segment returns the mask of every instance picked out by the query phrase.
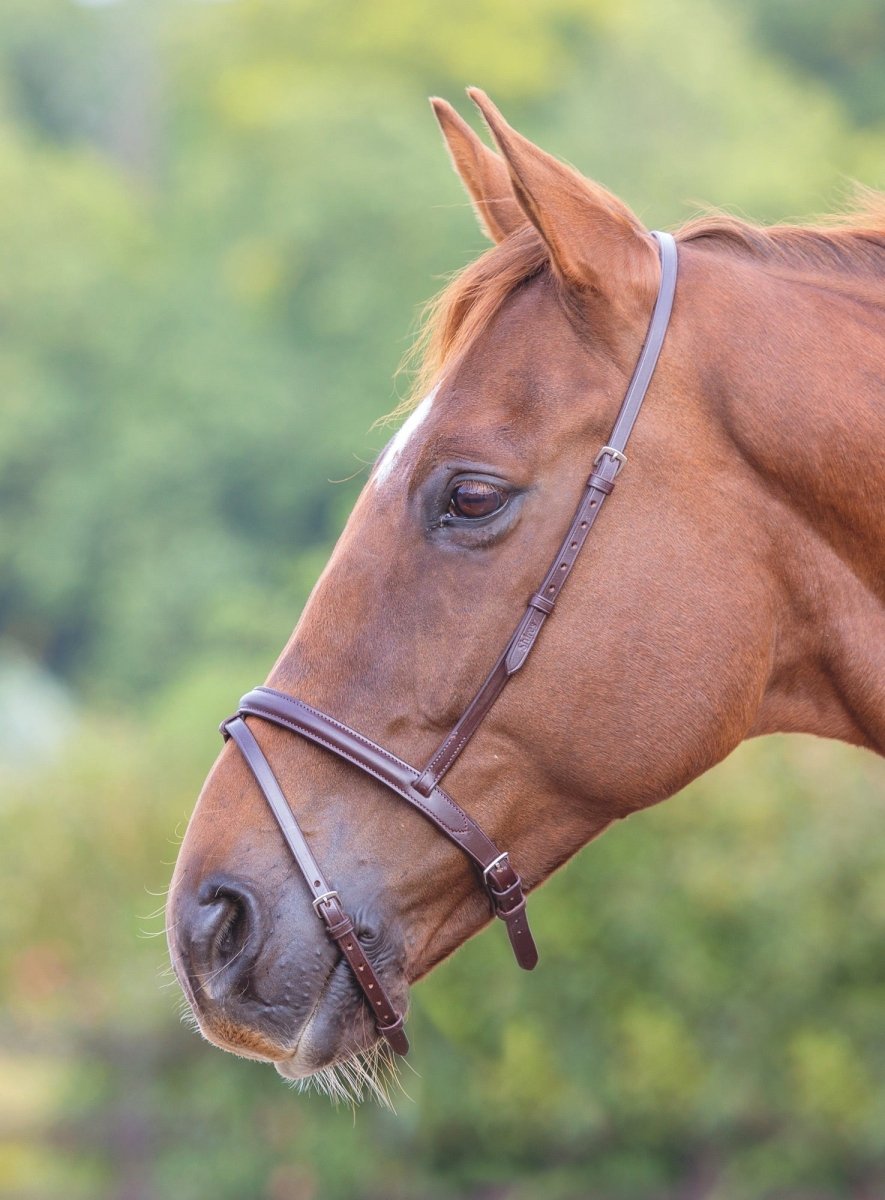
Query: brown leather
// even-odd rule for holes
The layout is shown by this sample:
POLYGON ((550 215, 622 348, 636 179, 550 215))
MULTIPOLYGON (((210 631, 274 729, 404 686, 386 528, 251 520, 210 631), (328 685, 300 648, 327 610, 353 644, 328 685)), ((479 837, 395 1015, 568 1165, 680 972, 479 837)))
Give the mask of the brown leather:
POLYGON ((241 716, 235 716, 222 724, 223 735, 236 743, 277 820, 284 837, 314 898, 313 907, 325 924, 328 935, 338 944, 375 1016, 378 1028, 397 1053, 404 1055, 408 1053, 409 1045, 403 1028, 404 1018, 395 1008, 374 971, 358 939, 352 921, 343 908, 338 895, 324 876, 283 794, 268 762, 252 733, 241 716))
MULTIPOLYGON (((260 686, 241 698, 238 714, 256 716, 293 731, 322 746, 371 775, 413 806, 465 852, 482 873, 495 915, 504 921, 518 962, 525 969, 532 969, 537 961, 537 951, 524 913, 525 903, 521 883, 508 858, 486 835, 467 813, 441 788, 436 787, 426 796, 415 792, 414 783, 419 774, 418 770, 348 726, 297 699, 270 688, 260 686)), ((311 854, 305 861, 310 869, 315 862, 311 854)), ((222 727, 230 734, 230 722, 222 727)), ((287 820, 294 818, 289 810, 287 820)))
POLYGON ((671 315, 678 267, 676 243, 670 234, 654 232, 661 253, 661 276, 658 294, 644 344, 608 443, 598 454, 573 520, 548 571, 501 655, 467 709, 430 759, 416 786, 422 794, 430 791, 449 770, 492 706, 509 678, 523 666, 547 617, 550 613, 607 496, 613 491, 615 480, 625 459, 624 452, 658 360, 671 315))
POLYGON ((264 755, 243 718, 249 716, 265 720, 303 736, 369 774, 416 809, 462 849, 481 872, 496 916, 504 920, 518 964, 528 970, 535 966, 539 956, 526 918, 523 885, 509 859, 439 785, 483 720, 510 678, 525 664, 600 511, 626 458, 624 451, 652 377, 669 324, 678 269, 676 244, 671 235, 655 232, 662 262, 659 289, 646 338, 608 443, 598 453, 571 525, 548 571, 499 658, 463 714, 421 772, 340 721, 286 694, 261 686, 243 696, 237 714, 221 724, 222 733, 236 742, 268 803, 314 898, 314 906, 332 939, 337 942, 374 1014, 378 1029, 398 1054, 408 1051, 402 1015, 397 1013, 367 958, 339 898, 324 877, 264 755))

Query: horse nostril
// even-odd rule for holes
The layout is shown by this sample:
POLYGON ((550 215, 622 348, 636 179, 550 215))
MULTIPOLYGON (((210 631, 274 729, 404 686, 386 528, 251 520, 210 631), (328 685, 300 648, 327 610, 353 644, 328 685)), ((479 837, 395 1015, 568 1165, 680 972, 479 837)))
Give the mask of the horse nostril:
POLYGON ((208 953, 211 968, 219 970, 233 961, 244 949, 248 941, 249 925, 248 916, 242 895, 229 889, 217 891, 213 900, 202 902, 207 917, 208 953))
POLYGON ((258 958, 263 941, 261 910, 254 894, 244 882, 217 876, 204 881, 198 891, 186 933, 191 965, 199 985, 210 998, 221 1000, 242 984, 258 958))

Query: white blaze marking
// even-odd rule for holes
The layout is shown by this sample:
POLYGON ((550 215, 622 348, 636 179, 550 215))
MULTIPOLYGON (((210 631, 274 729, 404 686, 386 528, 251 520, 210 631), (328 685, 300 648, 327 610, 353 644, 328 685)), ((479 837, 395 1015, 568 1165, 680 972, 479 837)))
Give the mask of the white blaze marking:
POLYGON ((421 401, 394 436, 376 467, 374 478, 375 486, 379 486, 387 480, 411 437, 425 420, 429 414, 438 389, 438 384, 421 401))

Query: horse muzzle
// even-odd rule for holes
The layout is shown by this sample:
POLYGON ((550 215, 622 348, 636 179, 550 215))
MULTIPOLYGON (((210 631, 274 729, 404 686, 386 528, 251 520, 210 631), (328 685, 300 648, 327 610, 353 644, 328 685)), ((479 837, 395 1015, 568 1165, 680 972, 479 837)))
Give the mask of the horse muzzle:
MULTIPOLYGON (((215 871, 191 887, 186 879, 177 880, 170 899, 169 942, 173 966, 203 1035, 218 1046, 243 1056, 274 1062, 284 1076, 297 1079, 371 1047, 380 1038, 374 1021, 345 961, 324 931, 324 926, 305 896, 293 894, 292 880, 284 895, 270 897, 255 881, 215 871)), ((353 915, 355 930, 385 988, 403 1010, 407 996, 401 940, 395 936, 392 924, 371 906, 358 906, 353 915)))

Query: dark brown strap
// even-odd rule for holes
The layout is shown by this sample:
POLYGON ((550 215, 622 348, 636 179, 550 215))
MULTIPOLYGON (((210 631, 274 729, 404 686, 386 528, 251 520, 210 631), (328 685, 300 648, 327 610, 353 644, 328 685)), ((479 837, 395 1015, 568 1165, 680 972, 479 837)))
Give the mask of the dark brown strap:
POLYGON ((313 908, 325 924, 328 935, 338 944, 374 1014, 378 1029, 397 1053, 404 1056, 408 1053, 409 1045, 403 1026, 404 1018, 395 1008, 374 971, 359 941, 351 919, 343 908, 338 894, 325 878, 256 739, 240 716, 235 716, 223 724, 222 732, 236 743, 275 817, 297 864, 313 896, 313 908))
MULTIPOLYGON (((426 796, 416 792, 413 786, 419 775, 418 770, 343 723, 295 698, 271 688, 257 687, 242 698, 237 712, 241 715, 253 715, 288 729, 320 745, 374 777, 414 807, 463 850, 481 871, 496 916, 504 921, 517 962, 525 969, 533 969, 539 959, 525 912, 525 898, 520 878, 514 869, 507 854, 494 844, 471 817, 441 788, 436 787, 426 796)), ((285 819, 299 829, 290 809, 283 798, 287 815, 285 819)), ((221 730, 230 733, 230 723, 224 723, 221 730)), ((264 791, 262 780, 256 776, 264 791)))
POLYGON ((608 443, 598 453, 571 525, 541 585, 529 600, 526 610, 503 652, 463 714, 431 757, 415 785, 415 790, 424 796, 430 794, 454 763, 497 699, 510 677, 524 665, 548 616, 551 612, 607 496, 613 491, 616 477, 626 460, 625 449, 658 361, 672 310, 678 267, 676 243, 670 234, 653 232, 660 249, 661 273, 659 289, 645 341, 608 443))

